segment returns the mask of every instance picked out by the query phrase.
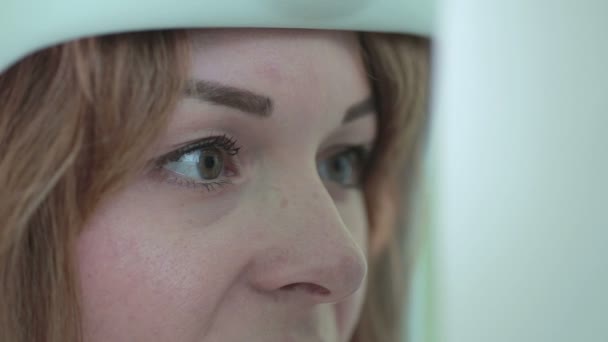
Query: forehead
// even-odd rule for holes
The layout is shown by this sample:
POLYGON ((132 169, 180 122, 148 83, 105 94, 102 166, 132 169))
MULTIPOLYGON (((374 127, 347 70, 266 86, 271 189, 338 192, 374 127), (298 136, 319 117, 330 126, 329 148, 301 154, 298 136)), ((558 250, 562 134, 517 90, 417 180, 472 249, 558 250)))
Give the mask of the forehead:
POLYGON ((354 32, 340 31, 268 29, 207 29, 189 31, 193 46, 192 77, 216 81, 244 87, 264 93, 291 91, 302 91, 311 92, 315 89, 326 94, 347 93, 357 100, 368 95, 370 91, 357 34, 354 32))

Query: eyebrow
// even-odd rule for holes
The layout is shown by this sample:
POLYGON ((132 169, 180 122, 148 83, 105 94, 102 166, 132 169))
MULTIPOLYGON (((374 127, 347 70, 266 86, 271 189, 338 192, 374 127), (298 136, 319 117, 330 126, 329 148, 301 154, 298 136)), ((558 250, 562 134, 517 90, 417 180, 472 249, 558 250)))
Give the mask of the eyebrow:
POLYGON ((274 105, 272 99, 266 96, 260 95, 247 90, 221 84, 216 82, 201 80, 191 80, 187 82, 184 92, 184 97, 192 98, 232 108, 261 117, 269 117, 272 113, 274 105))
MULTIPOLYGON (((274 102, 270 97, 258 94, 248 90, 222 84, 214 81, 198 80, 189 80, 186 84, 184 92, 185 97, 207 102, 236 109, 240 111, 262 117, 270 117, 274 108, 274 102)), ((373 97, 370 96, 364 100, 351 106, 347 110, 341 123, 347 123, 361 117, 375 112, 375 103, 373 97)))

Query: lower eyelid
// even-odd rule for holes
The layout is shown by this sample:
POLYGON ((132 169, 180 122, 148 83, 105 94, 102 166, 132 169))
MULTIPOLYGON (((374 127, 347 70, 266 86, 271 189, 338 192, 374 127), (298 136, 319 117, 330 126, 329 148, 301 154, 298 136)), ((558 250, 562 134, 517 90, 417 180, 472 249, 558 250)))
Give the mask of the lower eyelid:
POLYGON ((230 179, 222 178, 215 180, 206 182, 198 181, 181 176, 169 170, 159 167, 155 167, 149 174, 150 178, 155 181, 173 186, 185 188, 189 190, 201 190, 210 192, 218 190, 227 186, 233 185, 233 183, 230 179))

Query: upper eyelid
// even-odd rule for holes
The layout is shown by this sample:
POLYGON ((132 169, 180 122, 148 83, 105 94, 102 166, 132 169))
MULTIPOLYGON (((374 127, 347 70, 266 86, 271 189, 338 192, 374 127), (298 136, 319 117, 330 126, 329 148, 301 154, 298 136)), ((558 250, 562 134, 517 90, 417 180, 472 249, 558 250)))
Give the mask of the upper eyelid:
POLYGON ((216 146, 220 143, 224 144, 224 149, 227 153, 229 149, 235 152, 230 153, 230 155, 236 155, 241 148, 240 146, 237 146, 238 141, 230 136, 225 134, 221 135, 211 136, 183 143, 178 146, 173 150, 159 157, 158 160, 161 165, 171 160, 202 148, 205 147, 211 147, 216 146))
POLYGON ((175 157, 184 155, 200 148, 206 145, 207 144, 203 141, 192 141, 194 142, 186 143, 182 146, 172 151, 167 153, 159 158, 162 160, 168 161, 175 158, 175 157))
POLYGON ((319 159, 323 159, 330 158, 343 153, 354 150, 363 152, 367 155, 371 154, 373 146, 370 146, 366 144, 342 144, 338 145, 335 145, 325 150, 317 156, 319 159))

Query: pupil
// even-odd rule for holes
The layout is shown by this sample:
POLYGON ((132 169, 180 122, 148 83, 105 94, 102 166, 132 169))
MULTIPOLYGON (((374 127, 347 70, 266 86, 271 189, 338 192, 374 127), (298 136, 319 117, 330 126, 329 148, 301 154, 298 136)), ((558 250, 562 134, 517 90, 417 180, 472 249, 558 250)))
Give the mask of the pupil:
POLYGON ((337 158, 333 160, 332 166, 334 177, 339 178, 341 182, 342 181, 344 177, 344 173, 346 172, 348 162, 344 156, 340 156, 337 158))
POLYGON ((336 159, 335 159, 333 164, 333 168, 335 172, 340 173, 344 171, 345 166, 345 162, 344 157, 340 157, 336 159))
POLYGON ((213 169, 216 163, 216 160, 214 156, 206 156, 204 160, 204 162, 205 168, 212 169, 213 169))

